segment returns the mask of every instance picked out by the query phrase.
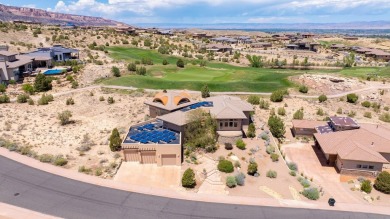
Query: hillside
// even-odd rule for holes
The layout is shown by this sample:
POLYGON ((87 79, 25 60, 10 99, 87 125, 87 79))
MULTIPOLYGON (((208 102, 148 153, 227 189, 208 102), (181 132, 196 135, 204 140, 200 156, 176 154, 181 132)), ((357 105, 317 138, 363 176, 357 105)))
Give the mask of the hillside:
POLYGON ((22 7, 8 6, 0 4, 0 21, 20 21, 37 22, 45 24, 54 24, 56 25, 61 24, 72 23, 79 26, 110 26, 125 25, 125 24, 115 21, 98 17, 86 16, 58 13, 46 11, 46 10, 22 7))

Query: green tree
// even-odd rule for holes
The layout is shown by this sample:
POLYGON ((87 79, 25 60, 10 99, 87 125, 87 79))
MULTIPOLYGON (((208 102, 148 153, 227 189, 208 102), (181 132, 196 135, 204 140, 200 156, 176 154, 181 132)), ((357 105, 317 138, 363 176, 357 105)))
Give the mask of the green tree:
POLYGON ((371 193, 372 188, 371 183, 371 181, 369 180, 363 180, 361 184, 361 188, 360 189, 365 192, 367 193, 371 193))
POLYGON ((205 84, 201 89, 201 94, 202 98, 205 98, 210 97, 210 92, 207 84, 205 84))
POLYGON ((119 151, 121 148, 121 140, 119 132, 117 128, 114 128, 112 131, 111 135, 109 139, 109 146, 111 150, 111 151, 115 152, 113 151, 119 151))
POLYGON ((282 102, 285 94, 286 94, 286 91, 282 90, 279 90, 275 91, 271 94, 270 99, 273 102, 282 102))
POLYGON ((353 66, 355 62, 355 55, 352 51, 347 57, 346 55, 343 59, 344 64, 345 65, 343 66, 348 68, 353 66))
POLYGON ((252 104, 253 105, 259 105, 260 101, 260 97, 256 95, 249 95, 247 101, 247 102, 252 104))
POLYGON ((352 93, 350 94, 348 94, 347 97, 347 102, 352 103, 356 103, 358 99, 358 96, 356 94, 352 93))
POLYGON ((136 71, 137 68, 135 63, 131 62, 133 63, 129 63, 127 67, 128 71, 132 71, 132 72, 136 71))
POLYGON ((268 120, 268 124, 270 131, 273 135, 273 136, 277 138, 281 138, 284 136, 285 132, 285 128, 283 120, 279 117, 275 115, 271 115, 268 120))
POLYGON ((260 56, 255 56, 257 55, 250 56, 249 53, 246 57, 250 63, 250 66, 256 68, 262 68, 264 64, 263 63, 262 57, 260 56))
POLYGON ((168 65, 169 63, 165 58, 162 63, 164 65, 168 65))
POLYGON ((34 84, 34 90, 38 92, 44 92, 52 89, 51 79, 47 78, 44 74, 40 73, 36 76, 34 84))
POLYGON ((4 93, 5 92, 7 87, 6 86, 5 84, 0 83, 0 93, 4 93))
POLYGON ((120 77, 121 76, 119 68, 115 66, 113 66, 111 70, 112 74, 116 77, 120 77))
POLYGON ((256 129, 254 124, 252 123, 250 123, 248 127, 247 136, 247 137, 252 138, 256 137, 256 129))
POLYGON ((215 146, 216 142, 217 135, 216 131, 217 123, 215 119, 208 113, 206 113, 201 109, 197 109, 189 112, 187 118, 187 125, 185 126, 184 133, 185 142, 186 149, 190 150, 190 151, 194 150, 198 148, 206 149, 206 147, 211 147, 215 146))
POLYGON ((182 186, 186 188, 194 188, 196 185, 195 175, 194 171, 190 168, 189 168, 183 173, 182 180, 182 186))
POLYGON ((318 99, 320 103, 325 102, 327 100, 327 96, 323 94, 319 96, 318 99))
POLYGON ((183 60, 182 59, 178 59, 176 63, 177 67, 184 68, 185 64, 183 60))
POLYGON ((217 167, 219 171, 227 173, 230 173, 234 171, 234 168, 232 162, 228 160, 220 160, 217 167))
POLYGON ((378 176, 375 181, 374 186, 375 189, 386 194, 390 194, 390 173, 383 171, 378 176))
POLYGON ((145 67, 141 67, 143 66, 140 67, 136 69, 136 74, 140 75, 145 76, 147 72, 145 67))

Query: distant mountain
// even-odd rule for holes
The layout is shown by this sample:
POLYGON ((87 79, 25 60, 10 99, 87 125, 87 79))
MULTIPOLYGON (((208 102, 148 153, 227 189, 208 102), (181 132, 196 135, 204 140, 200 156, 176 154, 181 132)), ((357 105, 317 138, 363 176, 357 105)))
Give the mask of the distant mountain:
POLYGON ((241 30, 274 29, 331 29, 390 29, 390 21, 366 21, 362 22, 335 23, 225 23, 203 24, 185 24, 173 23, 169 24, 159 23, 141 23, 136 25, 144 27, 172 28, 190 28, 213 29, 224 29, 241 30))
POLYGON ((0 4, 0 21, 15 21, 36 22, 46 24, 51 24, 58 25, 70 23, 80 26, 111 26, 124 25, 126 24, 115 21, 98 17, 86 16, 58 13, 46 11, 46 10, 22 7, 8 6, 0 4))

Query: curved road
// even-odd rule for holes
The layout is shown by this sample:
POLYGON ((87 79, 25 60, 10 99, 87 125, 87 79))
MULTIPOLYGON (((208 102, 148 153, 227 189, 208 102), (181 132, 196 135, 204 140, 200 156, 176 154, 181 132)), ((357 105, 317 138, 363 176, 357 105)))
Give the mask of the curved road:
POLYGON ((372 219, 381 218, 388 218, 388 216, 371 214, 307 209, 278 208, 270 207, 237 205, 199 202, 174 199, 123 191, 80 182, 42 171, 25 165, 1 156, 0 157, 0 201, 8 204, 59 217, 68 218, 92 219, 103 218, 179 218, 268 218, 276 219, 281 218, 297 219, 350 218, 359 219, 368 218, 372 219))

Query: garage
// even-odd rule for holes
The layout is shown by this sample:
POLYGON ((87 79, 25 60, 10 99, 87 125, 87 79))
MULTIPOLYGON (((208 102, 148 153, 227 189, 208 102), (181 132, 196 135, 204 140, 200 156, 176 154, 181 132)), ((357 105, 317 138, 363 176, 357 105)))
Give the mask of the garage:
POLYGON ((124 152, 125 161, 130 162, 139 162, 140 160, 139 151, 136 149, 125 149, 124 152))
POLYGON ((151 164, 156 163, 156 151, 141 151, 141 163, 146 164, 151 164))
POLYGON ((162 165, 176 165, 176 155, 174 154, 163 154, 162 157, 162 165))

